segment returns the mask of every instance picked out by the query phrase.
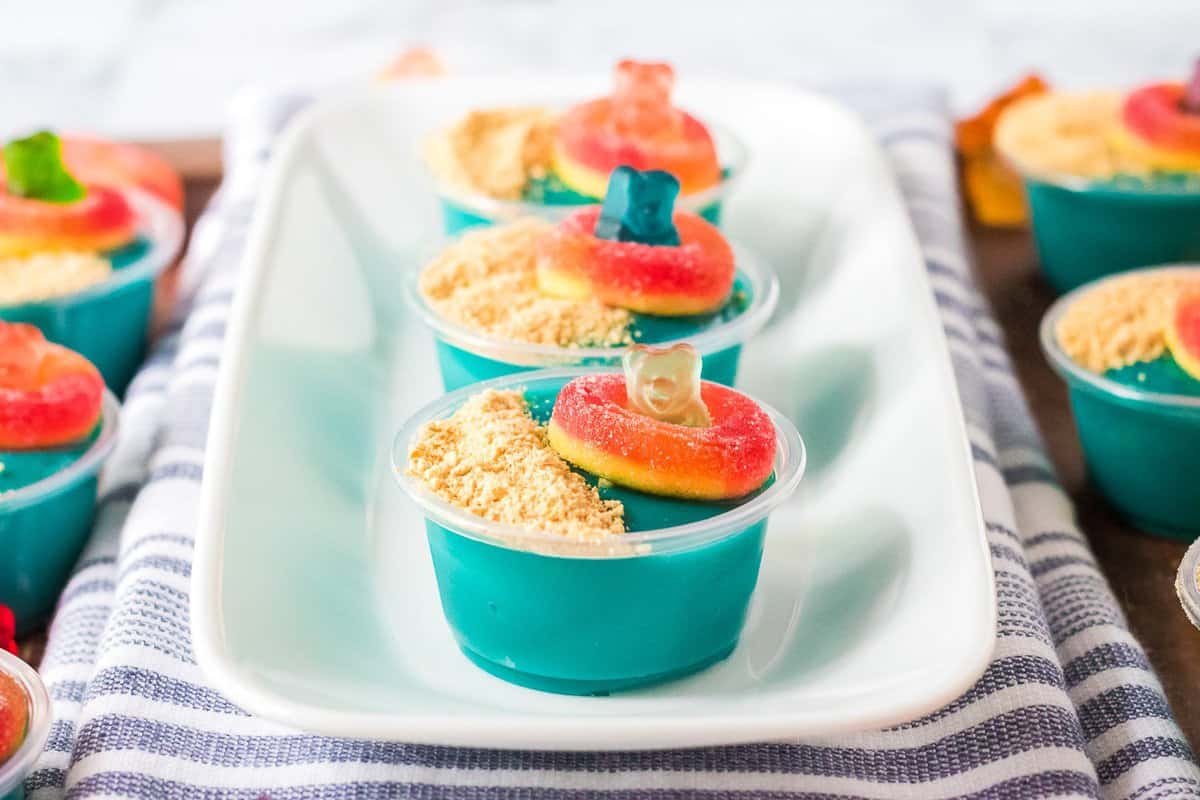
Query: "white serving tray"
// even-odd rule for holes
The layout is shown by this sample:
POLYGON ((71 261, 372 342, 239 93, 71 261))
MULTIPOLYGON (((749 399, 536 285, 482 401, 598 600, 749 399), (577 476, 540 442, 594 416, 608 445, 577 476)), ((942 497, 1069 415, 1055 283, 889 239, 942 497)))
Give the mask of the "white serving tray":
POLYGON ((386 464, 393 433, 407 414, 441 392, 431 339, 402 304, 402 276, 441 236, 437 205, 417 155, 420 137, 471 107, 584 97, 604 91, 607 77, 467 78, 379 87, 324 102, 295 121, 277 151, 259 207, 222 367, 209 443, 191 599, 196 656, 209 677, 230 700, 254 713, 315 732, 449 745, 554 749, 664 748, 792 738, 890 725, 922 715, 957 697, 982 673, 992 650, 995 620, 992 575, 965 431, 947 349, 914 235, 883 156, 859 120, 828 99, 780 85, 737 81, 685 81, 677 94, 682 105, 734 129, 751 147, 751 163, 727 207, 727 231, 763 254, 781 274, 782 298, 774 321, 743 353, 741 385, 794 418, 809 446, 810 470, 795 499, 772 516, 762 573, 741 644, 726 662, 687 680, 605 698, 564 697, 511 686, 476 669, 458 652, 442 619, 419 513, 394 485, 386 464))

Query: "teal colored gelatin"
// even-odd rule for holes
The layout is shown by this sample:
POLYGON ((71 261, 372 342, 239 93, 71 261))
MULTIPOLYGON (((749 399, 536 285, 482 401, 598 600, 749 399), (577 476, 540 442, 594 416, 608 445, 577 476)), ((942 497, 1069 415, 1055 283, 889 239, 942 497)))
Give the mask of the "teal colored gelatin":
MULTIPOLYGON (((462 651, 475 664, 503 680, 539 690, 569 694, 606 694, 682 677, 721 661, 735 649, 758 576, 769 510, 793 490, 803 469, 803 448, 798 438, 782 443, 774 477, 753 496, 726 503, 689 502, 595 483, 603 497, 625 503, 625 521, 631 535, 687 524, 696 525, 691 541, 658 542, 632 539, 629 553, 597 550, 563 553, 555 549, 539 552, 536 544, 491 539, 455 529, 455 520, 426 506, 426 529, 444 614, 462 651), (754 508, 729 530, 720 527, 723 514, 754 508)), ((523 389, 534 418, 547 421, 559 389, 574 375, 556 371, 531 374, 523 389)), ((427 419, 448 415, 469 395, 460 393, 415 417, 397 439, 394 460, 399 470, 407 461, 409 434, 427 419)), ((419 487, 401 482, 420 503, 419 487)), ((512 388, 512 384, 497 380, 491 388, 512 388)))
POLYGON ((24 322, 38 326, 49 340, 80 352, 97 366, 109 388, 121 395, 143 360, 152 309, 155 273, 141 274, 129 280, 121 280, 123 271, 135 268, 150 252, 153 243, 143 237, 122 248, 106 254, 112 263, 114 274, 105 283, 72 296, 13 306, 0 306, 0 319, 12 322, 24 322))
MULTIPOLYGON (((753 289, 747 276, 739 271, 729 299, 721 309, 712 314, 683 317, 660 317, 635 313, 630 333, 636 343, 657 344, 685 339, 729 323, 745 313, 753 301, 753 289)), ((436 345, 438 362, 445 390, 452 391, 477 382, 536 369, 480 356, 437 338, 436 345)), ((739 344, 704 355, 702 377, 706 380, 731 386, 735 383, 741 348, 739 344)), ((596 358, 584 361, 581 365, 615 364, 619 359, 614 356, 604 356, 602 348, 597 348, 596 358)))
POLYGON ((1162 175, 1150 182, 1134 178, 1122 178, 1079 185, 1069 185, 1026 177, 1025 182, 1036 243, 1044 275, 1059 293, 1064 293, 1093 280, 1128 269, 1163 264, 1200 260, 1200 177, 1192 175, 1162 175))
POLYGON ((90 533, 97 492, 97 473, 114 446, 119 407, 112 395, 106 395, 102 422, 86 441, 76 446, 27 452, 0 452, 4 468, 0 475, 0 590, 0 604, 8 605, 15 614, 19 634, 35 629, 48 618, 90 533))

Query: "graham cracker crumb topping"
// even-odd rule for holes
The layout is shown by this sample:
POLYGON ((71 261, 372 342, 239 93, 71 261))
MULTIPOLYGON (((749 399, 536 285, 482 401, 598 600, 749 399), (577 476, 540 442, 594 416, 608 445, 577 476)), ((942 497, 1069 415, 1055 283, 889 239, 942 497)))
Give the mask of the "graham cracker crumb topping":
POLYGON ((578 541, 598 541, 624 533, 622 502, 605 499, 548 446, 544 429, 532 418, 522 392, 486 390, 471 397, 447 419, 431 421, 422 427, 410 452, 407 472, 444 500, 468 512, 496 523, 557 534, 578 541))
POLYGON ((607 306, 595 300, 573 300, 546 296, 538 289, 536 267, 536 240, 551 229, 549 222, 529 219, 470 232, 446 248, 419 276, 419 290, 433 311, 448 321, 501 340, 563 346, 585 346, 606 347, 630 344, 632 315, 626 310, 607 306))
POLYGON ((1119 173, 1134 174, 1147 172, 1145 166, 1122 154, 1113 145, 1114 132, 1119 128, 1123 96, 1116 92, 1051 93, 1028 98, 1017 103, 1004 112, 997 125, 995 139, 998 150, 1024 171, 1043 176, 1066 175, 1087 178, 1109 178, 1119 173))
POLYGON ((1185 290, 1200 290, 1200 275, 1193 271, 1167 270, 1142 274, 1134 273, 1109 280, 1085 293, 1069 307, 1055 327, 1059 344, 1070 358, 1088 370, 1098 373, 1156 359, 1166 351, 1165 332, 1174 311, 1176 298, 1185 290))
POLYGON ((0 258, 0 304, 11 305, 46 300, 75 293, 106 280, 113 270, 108 260, 94 253, 70 251, 48 251, 25 255, 0 258))
POLYGON ((558 116, 550 110, 539 107, 516 107, 472 111, 452 127, 436 134, 426 143, 425 156, 433 172, 443 179, 470 191, 505 200, 520 200, 530 178, 540 178, 547 174, 552 164, 554 142, 557 132, 558 116))

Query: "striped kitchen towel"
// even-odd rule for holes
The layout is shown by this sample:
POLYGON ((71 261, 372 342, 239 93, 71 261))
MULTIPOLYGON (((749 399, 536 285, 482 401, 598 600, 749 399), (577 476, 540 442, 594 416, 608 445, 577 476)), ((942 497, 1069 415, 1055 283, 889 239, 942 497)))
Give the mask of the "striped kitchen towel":
POLYGON ((192 655, 189 632, 189 577, 205 433, 226 319, 258 187, 275 136, 304 98, 259 95, 238 102, 226 142, 227 179, 195 230, 183 277, 185 299, 177 323, 164 337, 129 391, 123 416, 123 436, 105 477, 97 530, 64 594, 50 636, 44 665, 57 719, 45 751, 26 785, 31 797, 244 798, 545 798, 899 798, 1103 797, 1136 799, 1200 797, 1200 772, 1142 649, 1132 636, 1074 518, 1071 505, 1055 481, 1009 362, 1001 336, 972 279, 959 217, 948 117, 940 93, 861 90, 842 93, 870 121, 894 168, 921 242, 947 331, 972 440, 996 578, 999 620, 994 658, 980 681, 960 699, 922 719, 887 730, 811 741, 652 752, 548 753, 449 748, 321 738, 248 716, 208 686, 192 655))

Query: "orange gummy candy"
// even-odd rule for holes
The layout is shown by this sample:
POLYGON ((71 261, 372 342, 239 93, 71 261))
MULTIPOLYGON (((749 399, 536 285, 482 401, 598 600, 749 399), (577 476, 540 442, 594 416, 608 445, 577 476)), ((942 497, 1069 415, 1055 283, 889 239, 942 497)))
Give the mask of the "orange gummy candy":
POLYGON ((955 127, 956 148, 963 158, 963 175, 967 197, 975 218, 985 225, 1000 227, 1019 227, 1027 223, 1027 213, 1020 178, 1000 159, 993 147, 994 130, 1001 113, 1009 106, 1021 99, 1046 92, 1049 87, 1039 76, 1031 74, 990 102, 975 116, 959 121, 955 127))

